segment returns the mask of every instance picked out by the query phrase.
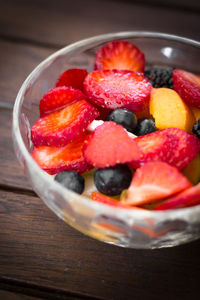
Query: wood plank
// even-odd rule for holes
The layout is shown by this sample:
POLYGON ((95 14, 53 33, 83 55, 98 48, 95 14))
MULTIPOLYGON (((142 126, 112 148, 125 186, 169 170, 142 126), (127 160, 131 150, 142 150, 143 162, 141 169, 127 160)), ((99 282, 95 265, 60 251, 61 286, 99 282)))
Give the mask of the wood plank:
POLYGON ((148 30, 172 33, 190 37, 199 40, 200 36, 199 28, 200 22, 198 10, 193 12, 181 10, 174 10, 167 7, 163 7, 147 5, 141 5, 139 3, 133 3, 118 1, 95 0, 95 5, 93 0, 85 0, 84 3, 80 0, 69 1, 61 0, 56 1, 50 0, 39 0, 31 1, 20 0, 16 1, 12 0, 8 0, 1 3, 0 17, 1 21, 0 36, 19 38, 38 43, 42 43, 48 45, 55 45, 59 47, 84 38, 104 33, 131 30, 148 30))
POLYGON ((0 185, 6 185, 15 187, 24 188, 31 190, 31 187, 27 179, 24 174, 22 169, 19 164, 17 160, 14 152, 12 140, 11 135, 12 115, 12 111, 3 109, 1 109, 0 112, 0 152, 1 153, 0 158, 0 170, 1 168, 0 177, 0 185))
POLYGON ((27 196, 0 190, 0 197, 0 279, 18 280, 27 284, 31 284, 58 289, 62 292, 75 292, 105 299, 194 299, 199 293, 200 258, 199 253, 200 241, 173 248, 156 250, 139 250, 127 249, 105 244, 85 236, 67 225, 46 208, 39 198, 27 196))
POLYGON ((55 50, 39 47, 27 45, 8 42, 0 41, 0 70, 1 68, 0 77, 0 101, 9 102, 14 103, 17 93, 21 86, 23 82, 32 70, 43 60, 48 56, 55 50))
POLYGON ((31 296, 26 295, 18 294, 11 292, 3 290, 0 290, 0 299, 7 300, 12 300, 10 299, 15 300, 41 300, 41 298, 37 298, 39 297, 36 298, 31 296))
MULTIPOLYGON (((153 6, 161 6, 169 7, 173 9, 189 9, 192 11, 199 9, 200 9, 200 2, 196 0, 189 0, 191 1, 185 0, 138 0, 134 1, 137 2, 141 4, 141 5, 146 4, 153 6)), ((129 2, 132 0, 126 0, 125 1, 129 2)))
POLYGON ((5 299, 12 300, 17 300, 21 299, 26 300, 39 300, 43 299, 54 300, 81 300, 85 299, 90 300, 92 299, 88 296, 80 295, 62 291, 61 292, 57 289, 48 288, 39 286, 40 285, 26 284, 25 282, 18 280, 20 279, 15 280, 7 279, 1 277, 0 280, 0 299, 7 300, 5 299))

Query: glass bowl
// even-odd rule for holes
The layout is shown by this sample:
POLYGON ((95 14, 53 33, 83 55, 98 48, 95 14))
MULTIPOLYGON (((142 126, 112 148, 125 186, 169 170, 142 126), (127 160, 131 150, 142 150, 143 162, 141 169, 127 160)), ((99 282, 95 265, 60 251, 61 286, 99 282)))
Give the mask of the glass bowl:
POLYGON ((188 242, 200 238, 200 205, 189 208, 165 211, 138 210, 112 207, 105 204, 91 201, 89 198, 81 196, 63 187, 58 183, 54 181, 52 177, 39 168, 39 167, 30 155, 32 146, 30 135, 30 131, 33 124, 39 117, 39 102, 42 96, 49 90, 54 87, 56 80, 61 73, 69 68, 86 68, 89 72, 93 70, 94 61, 96 50, 106 42, 116 39, 124 39, 133 42, 145 53, 147 65, 158 66, 168 66, 180 68, 200 74, 200 64, 197 63, 200 56, 200 43, 196 41, 181 37, 162 33, 150 32, 138 32, 130 31, 100 35, 74 43, 58 51, 46 59, 31 73, 23 84, 17 96, 13 112, 13 138, 15 151, 18 159, 29 179, 34 190, 52 211, 60 218, 73 227, 85 234, 105 242, 124 247, 145 249, 152 249, 166 247, 170 247, 188 242))

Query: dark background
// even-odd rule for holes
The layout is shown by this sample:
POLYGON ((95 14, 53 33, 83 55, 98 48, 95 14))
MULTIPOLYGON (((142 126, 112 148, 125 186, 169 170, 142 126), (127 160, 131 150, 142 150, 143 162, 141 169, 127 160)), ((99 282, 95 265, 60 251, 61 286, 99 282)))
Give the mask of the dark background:
POLYGON ((149 30, 176 34, 200 40, 200 1, 173 0, 159 1, 148 0, 136 1, 75 0, 71 1, 59 0, 55 1, 45 0, 0 0, 0 299, 24 300, 45 299, 156 299, 195 299, 199 299, 200 258, 199 251, 200 245, 199 241, 171 249, 149 250, 141 250, 125 249, 107 245, 86 236, 73 229, 56 217, 33 192, 16 160, 13 149, 11 137, 12 109, 18 90, 28 74, 44 59, 58 49, 70 43, 80 39, 103 33, 132 30, 149 30))

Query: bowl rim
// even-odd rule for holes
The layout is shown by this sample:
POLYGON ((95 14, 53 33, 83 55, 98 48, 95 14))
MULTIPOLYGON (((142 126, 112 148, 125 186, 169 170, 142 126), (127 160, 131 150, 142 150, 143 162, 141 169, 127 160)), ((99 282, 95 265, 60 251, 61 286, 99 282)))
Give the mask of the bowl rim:
POLYGON ((27 165, 31 165, 31 167, 40 178, 42 180, 53 190, 55 190, 60 194, 68 201, 73 201, 73 199, 95 210, 112 214, 126 217, 128 216, 133 218, 137 216, 138 218, 142 217, 165 218, 171 219, 172 218, 178 218, 184 216, 188 217, 193 214, 200 213, 200 205, 186 208, 182 208, 163 211, 145 210, 139 210, 127 208, 113 207, 103 203, 92 201, 85 196, 79 195, 69 190, 58 183, 50 176, 38 166, 28 151, 24 143, 20 132, 19 117, 23 101, 23 97, 26 90, 38 72, 49 65, 57 56, 65 54, 78 48, 86 46, 90 44, 112 39, 137 38, 149 38, 164 39, 179 42, 200 48, 200 42, 195 40, 180 36, 161 32, 145 31, 122 31, 118 32, 102 34, 91 37, 75 42, 64 47, 50 55, 37 66, 31 72, 23 83, 17 95, 13 109, 13 118, 12 129, 13 139, 17 144, 27 165))

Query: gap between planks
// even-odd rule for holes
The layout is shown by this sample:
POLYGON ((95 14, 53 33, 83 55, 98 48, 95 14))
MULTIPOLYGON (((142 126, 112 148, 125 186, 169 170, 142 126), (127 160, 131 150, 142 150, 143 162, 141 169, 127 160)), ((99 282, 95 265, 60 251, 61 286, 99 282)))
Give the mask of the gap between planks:
POLYGON ((61 299, 74 300, 103 300, 102 298, 90 297, 92 296, 72 292, 68 292, 61 289, 57 289, 49 287, 37 285, 38 284, 33 284, 21 281, 22 280, 14 280, 9 278, 1 277, 0 278, 0 290, 3 290, 19 294, 20 295, 24 295, 29 296, 36 297, 36 300, 39 297, 43 299, 56 300, 58 299, 63 300, 61 299))
MULTIPOLYGON (((194 6, 191 5, 196 1, 193 0, 193 3, 190 4, 190 6, 186 5, 185 4, 186 1, 180 1, 178 4, 178 1, 177 0, 172 3, 167 1, 155 0, 148 0, 150 1, 142 0, 134 0, 134 5, 135 4, 137 4, 141 6, 154 7, 159 8, 163 8, 169 11, 176 11, 183 12, 183 13, 187 11, 187 13, 199 14, 200 12, 200 7, 194 6), (179 4, 180 2, 182 4, 179 4)), ((124 0, 125 3, 129 3, 133 2, 132 0, 124 0)), ((116 0, 115 0, 111 0, 109 1, 116 2, 116 0)), ((117 0, 117 2, 122 2, 121 0, 117 0)))
POLYGON ((3 191, 9 192, 17 194, 25 195, 35 197, 39 198, 38 197, 38 196, 33 190, 29 190, 27 189, 14 186, 7 185, 3 184, 0 184, 0 190, 3 191))

